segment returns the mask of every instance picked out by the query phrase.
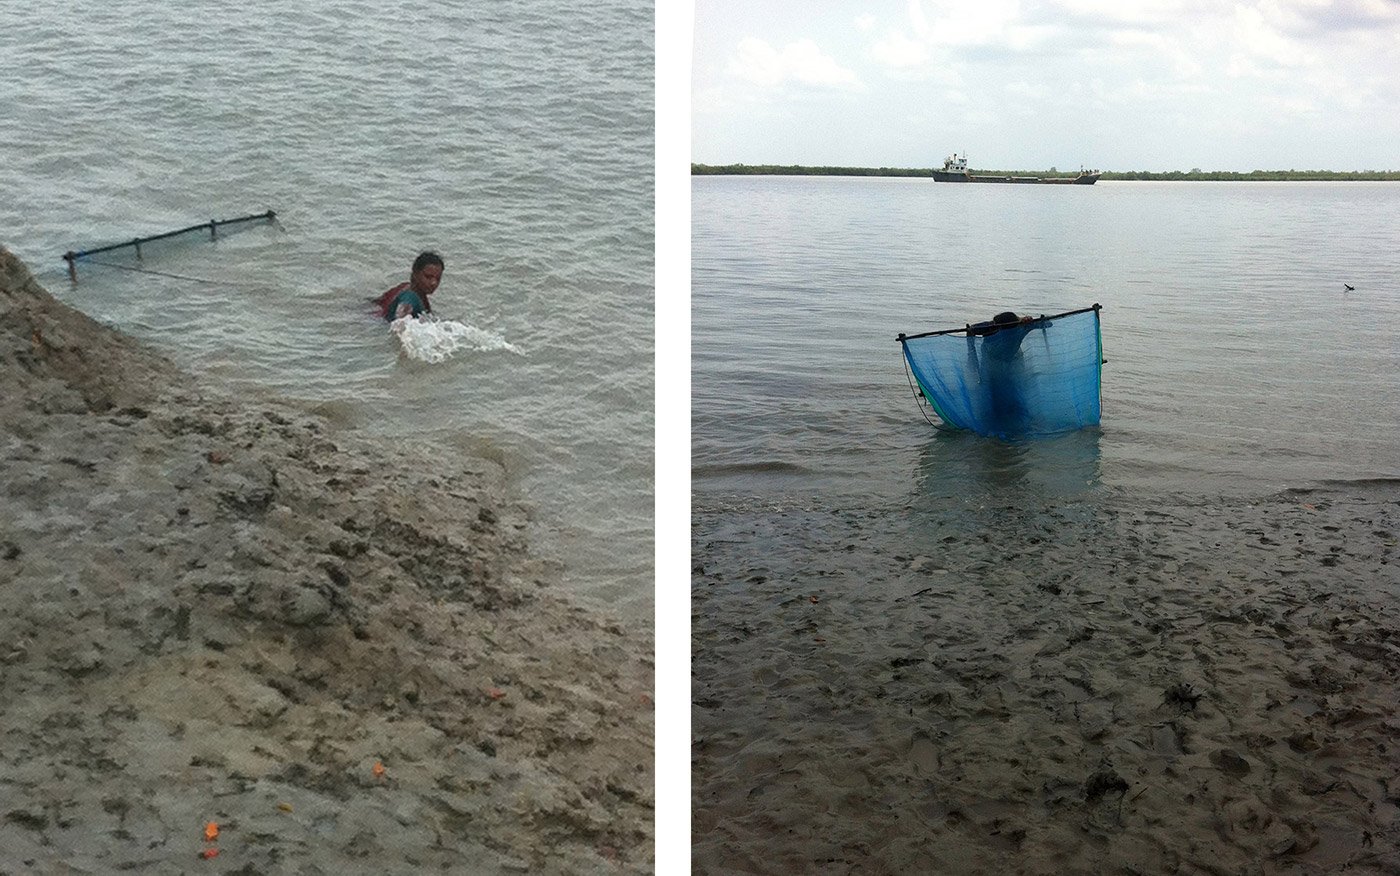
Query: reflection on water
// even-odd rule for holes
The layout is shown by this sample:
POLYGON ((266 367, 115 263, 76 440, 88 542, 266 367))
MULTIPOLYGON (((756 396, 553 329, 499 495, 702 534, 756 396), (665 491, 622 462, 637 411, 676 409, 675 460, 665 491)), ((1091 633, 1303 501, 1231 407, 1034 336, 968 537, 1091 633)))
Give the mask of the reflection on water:
POLYGON ((1053 437, 1013 442, 986 438, 963 430, 940 428, 919 450, 903 520, 885 529, 894 537, 870 541, 875 553, 909 550, 964 569, 1000 567, 1001 558, 1019 547, 1060 541, 1068 531, 1091 532, 1102 506, 1097 500, 1106 490, 1101 478, 1101 429, 1093 427, 1053 437))
POLYGON ((986 438, 964 430, 938 428, 930 440, 918 451, 910 503, 911 510, 944 511, 951 506, 974 507, 1007 503, 1040 504, 1080 498, 1099 490, 1101 485, 1100 456, 1101 429, 1094 427, 1049 438, 1011 442, 986 438))

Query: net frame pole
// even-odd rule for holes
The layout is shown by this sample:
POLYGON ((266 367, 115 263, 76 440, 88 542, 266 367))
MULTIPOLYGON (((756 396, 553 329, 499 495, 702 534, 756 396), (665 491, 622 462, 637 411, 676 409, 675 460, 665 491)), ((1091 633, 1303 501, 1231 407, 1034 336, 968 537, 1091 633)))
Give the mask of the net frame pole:
MULTIPOLYGON (((1010 324, 1006 327, 1033 325, 1042 322, 1049 321, 1092 311, 1097 312, 1103 308, 1100 304, 1096 303, 1090 307, 1082 308, 1048 316, 1043 315, 1029 320, 1023 323, 1010 324)), ((970 333, 972 325, 968 324, 963 327, 912 334, 899 333, 895 339, 901 343, 913 339, 966 332, 970 333)))
POLYGON ((159 234, 135 238, 132 241, 82 250, 70 250, 61 257, 67 262, 70 279, 73 283, 77 282, 76 264, 79 259, 86 257, 129 247, 134 248, 138 260, 142 258, 141 249, 142 244, 166 239, 194 231, 208 229, 211 241, 217 239, 217 231, 218 227, 262 220, 275 221, 278 216, 274 210, 269 209, 263 213, 221 220, 212 219, 207 222, 159 234))

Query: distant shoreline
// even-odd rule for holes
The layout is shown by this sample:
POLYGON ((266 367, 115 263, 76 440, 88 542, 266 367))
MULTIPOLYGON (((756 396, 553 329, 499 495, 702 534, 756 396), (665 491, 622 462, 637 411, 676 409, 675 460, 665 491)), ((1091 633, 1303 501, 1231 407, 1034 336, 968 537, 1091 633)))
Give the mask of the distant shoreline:
MULTIPOLYGON (((1102 171, 1099 180, 1197 181, 1400 181, 1400 171, 1253 170, 1248 172, 1226 171, 1205 171, 1194 169, 1190 171, 1151 172, 1147 171, 1102 171)), ((711 165, 691 163, 691 175, 853 176, 858 177, 901 177, 932 178, 932 168, 869 168, 857 167, 781 165, 749 165, 745 164, 711 165)), ((976 173, 1040 178, 1063 176, 1077 171, 1051 169, 1038 171, 1016 171, 980 169, 976 173)))

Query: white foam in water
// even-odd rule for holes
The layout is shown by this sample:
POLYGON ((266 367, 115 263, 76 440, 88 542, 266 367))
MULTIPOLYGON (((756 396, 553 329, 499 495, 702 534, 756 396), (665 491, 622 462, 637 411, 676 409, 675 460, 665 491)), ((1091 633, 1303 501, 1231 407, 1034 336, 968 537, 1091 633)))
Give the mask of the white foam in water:
POLYGON ((417 360, 432 363, 442 362, 463 348, 486 352, 502 350, 524 355, 522 351, 497 334, 455 320, 440 320, 430 316, 424 316, 419 318, 405 317, 391 323, 390 329, 398 336, 404 352, 410 357, 417 360))

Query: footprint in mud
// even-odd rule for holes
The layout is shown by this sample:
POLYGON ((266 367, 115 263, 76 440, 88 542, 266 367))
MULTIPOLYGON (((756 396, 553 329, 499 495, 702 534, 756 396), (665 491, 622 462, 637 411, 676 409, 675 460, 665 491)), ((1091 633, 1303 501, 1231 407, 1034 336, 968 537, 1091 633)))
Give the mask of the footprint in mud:
POLYGON ((1176 756, 1186 753, 1184 732, 1173 722, 1168 722, 1153 727, 1151 731, 1152 749, 1157 755, 1176 756))
POLYGON ((1210 761, 1215 767, 1233 778, 1239 779, 1250 773, 1251 765, 1246 759, 1232 749, 1223 748, 1210 755, 1210 761))
POLYGON ((1326 695, 1339 693, 1353 686, 1351 680, 1341 672, 1329 665, 1318 663, 1307 666, 1308 676, 1296 671, 1287 675, 1287 680, 1294 686, 1326 695))
POLYGON ((939 762, 937 749, 932 739, 921 731, 913 736, 910 747, 909 757, 918 772, 924 775, 933 775, 938 770, 939 762))

